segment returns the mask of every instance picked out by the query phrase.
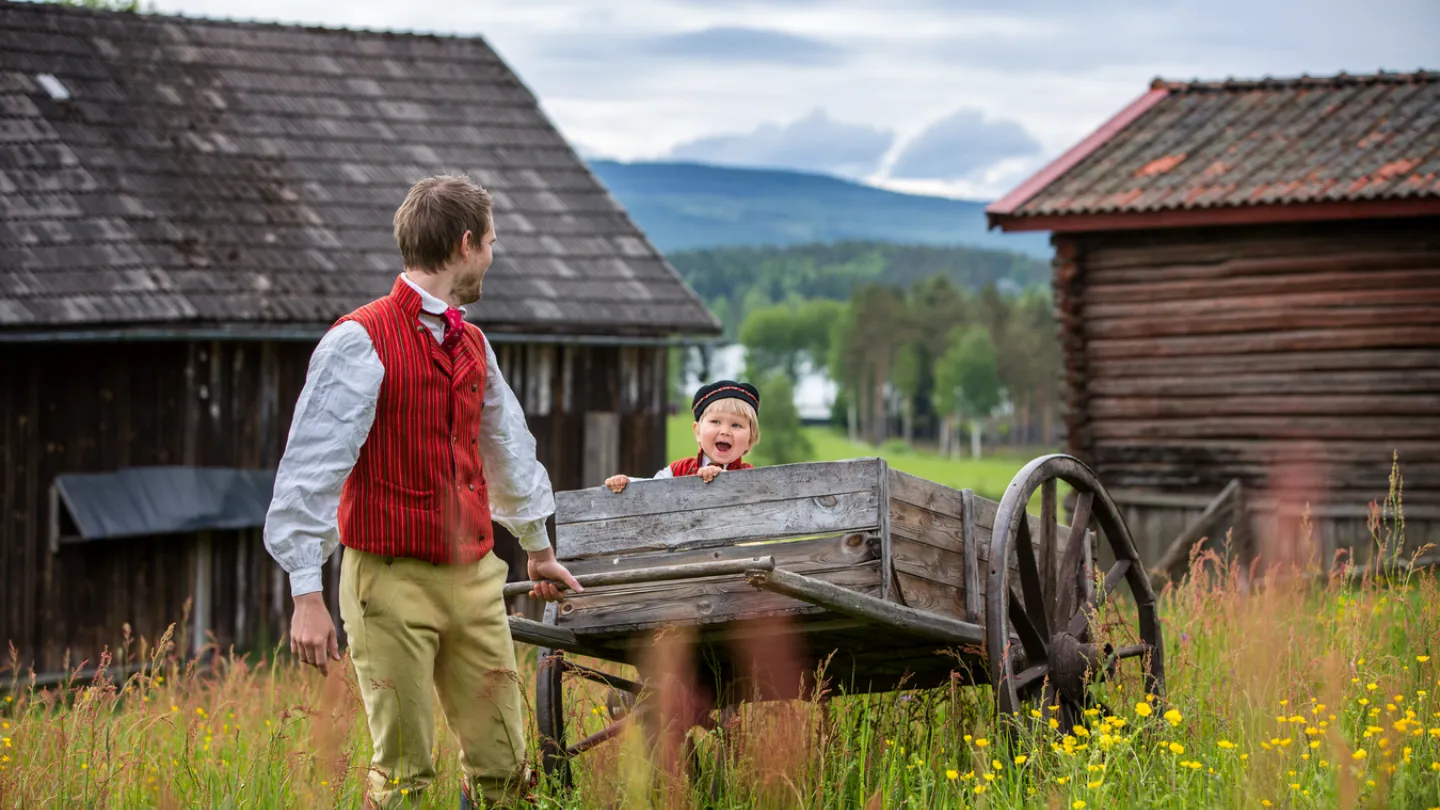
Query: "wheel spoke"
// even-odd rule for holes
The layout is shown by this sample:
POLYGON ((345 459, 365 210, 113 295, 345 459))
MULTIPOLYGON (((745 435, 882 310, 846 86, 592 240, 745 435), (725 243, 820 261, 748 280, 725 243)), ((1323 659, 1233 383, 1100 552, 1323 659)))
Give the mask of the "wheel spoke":
POLYGON ((1035 684, 1045 678, 1049 672, 1049 662, 1042 662, 1024 670, 1015 676, 1015 685, 1017 692, 1026 692, 1035 684))
POLYGON ((582 665, 563 658, 559 660, 565 670, 586 679, 633 695, 639 695, 642 688, 641 684, 582 665))
POLYGON ((1031 623, 1034 632, 1038 633, 1040 638, 1048 639, 1050 635, 1046 618, 1046 610, 1040 572, 1037 566, 1029 529, 1029 515, 1021 514, 1016 545, 1016 553, 1024 599, 1025 613, 1031 623))
POLYGON ((1041 484, 1040 545, 1040 556, 1038 568, 1041 579, 1041 589, 1046 627, 1058 626, 1058 622, 1050 618, 1056 615, 1057 589, 1058 538, 1057 481, 1050 477, 1041 484))
POLYGON ((1066 631, 1078 638, 1086 629, 1091 615, 1101 602, 1108 600, 1109 595, 1113 592, 1130 568, 1132 562, 1122 559, 1113 565, 1106 576, 1101 594, 1092 596, 1083 607, 1072 616, 1066 631))
POLYGON ((1009 596, 1009 619, 1014 626, 1024 648, 1028 661, 1035 663, 1047 660, 1047 650, 1044 638, 1033 624, 1018 595, 1012 586, 1009 596))
POLYGON ((1056 599, 1056 609, 1053 615, 1053 626, 1060 627, 1073 615, 1081 602, 1085 584, 1089 534, 1087 530, 1093 494, 1086 492, 1078 496, 1076 511, 1067 540, 1065 553, 1059 569, 1056 599))
POLYGON ((592 734, 570 746, 566 747, 566 756, 573 757, 585 752, 619 735, 628 724, 631 717, 627 716, 615 721, 599 732, 592 734))

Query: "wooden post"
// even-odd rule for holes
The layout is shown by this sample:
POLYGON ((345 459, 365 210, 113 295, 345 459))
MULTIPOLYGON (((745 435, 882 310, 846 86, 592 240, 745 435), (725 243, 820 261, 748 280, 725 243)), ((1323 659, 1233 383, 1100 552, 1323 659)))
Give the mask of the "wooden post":
POLYGON ((205 643, 206 635, 211 623, 212 540, 210 531, 202 531, 198 535, 194 549, 192 571, 192 593, 193 603, 191 615, 191 657, 198 656, 205 643))
POLYGON ((972 489, 962 489, 962 527, 961 550, 964 556, 965 609, 967 621, 978 624, 981 620, 980 581, 977 538, 975 523, 978 517, 975 508, 974 493, 972 489))
MULTIPOLYGON (((620 472, 619 466, 620 420, 617 412, 587 412, 584 417, 584 454, 582 466, 582 488, 601 486, 607 478, 620 472)), ((627 471, 640 475, 650 475, 654 471, 627 471)))
POLYGON ((1232 479, 1220 493, 1206 506, 1205 510, 1180 533, 1152 568, 1152 577, 1177 580, 1183 577, 1185 569, 1188 565, 1191 547, 1204 536, 1215 520, 1227 511, 1226 506, 1231 507, 1230 514, 1234 513, 1234 501, 1241 492, 1241 484, 1239 479, 1232 479))

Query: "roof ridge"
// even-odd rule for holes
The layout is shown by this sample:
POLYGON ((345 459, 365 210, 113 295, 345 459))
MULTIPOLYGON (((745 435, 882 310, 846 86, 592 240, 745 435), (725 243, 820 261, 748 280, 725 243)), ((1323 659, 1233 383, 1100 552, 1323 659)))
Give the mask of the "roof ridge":
POLYGON ((1414 71, 1391 71, 1379 70, 1374 73, 1353 74, 1343 71, 1339 73, 1312 77, 1307 72, 1297 76, 1284 77, 1266 76, 1256 79, 1239 79, 1231 77, 1221 80, 1168 80, 1157 75, 1150 84, 1151 89, 1185 92, 1243 91, 1261 89, 1279 89, 1386 84, 1416 84, 1440 81, 1440 71, 1419 68, 1414 71))
POLYGON ((483 34, 450 32, 421 29, 352 27, 326 25, 322 23, 289 22, 277 19, 192 15, 181 12, 127 11, 89 8, 84 6, 58 3, 14 0, 0 0, 0 8, 33 13, 40 17, 49 14, 66 14, 103 17, 122 16, 148 20, 181 22, 192 24, 231 26, 246 26, 328 34, 357 34, 385 37, 463 41, 477 41, 489 47, 489 42, 483 34))

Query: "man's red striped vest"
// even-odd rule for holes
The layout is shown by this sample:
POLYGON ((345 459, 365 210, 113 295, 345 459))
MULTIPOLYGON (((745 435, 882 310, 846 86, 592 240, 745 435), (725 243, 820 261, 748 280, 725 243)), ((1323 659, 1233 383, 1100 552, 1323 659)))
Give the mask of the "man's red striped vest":
MULTIPOLYGON (((669 465, 672 476, 679 477, 697 474, 701 466, 702 451, 693 457, 677 460, 669 465)), ((753 469, 753 465, 743 461, 743 459, 738 459, 724 468, 727 472, 746 469, 753 469)))
POLYGON ((385 370, 371 429, 342 492, 338 516, 340 541, 346 546, 382 556, 407 557, 436 563, 463 564, 480 559, 494 547, 489 502, 478 441, 487 372, 481 330, 466 322, 464 337, 453 359, 419 320, 421 296, 400 277, 389 295, 360 308, 336 322, 356 321, 366 329, 385 370))

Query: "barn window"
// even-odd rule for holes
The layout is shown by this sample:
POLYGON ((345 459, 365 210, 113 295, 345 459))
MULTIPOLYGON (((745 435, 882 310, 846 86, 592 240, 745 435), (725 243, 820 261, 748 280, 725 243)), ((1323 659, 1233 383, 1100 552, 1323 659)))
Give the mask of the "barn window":
POLYGON ((257 528, 263 526, 273 489, 274 471, 264 470, 159 466, 128 468, 106 473, 73 473, 57 475, 50 491, 51 515, 50 547, 54 553, 60 545, 133 537, 194 533, 207 531, 257 528))

